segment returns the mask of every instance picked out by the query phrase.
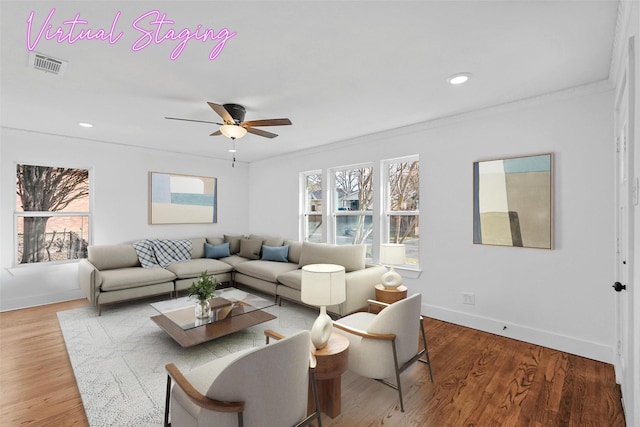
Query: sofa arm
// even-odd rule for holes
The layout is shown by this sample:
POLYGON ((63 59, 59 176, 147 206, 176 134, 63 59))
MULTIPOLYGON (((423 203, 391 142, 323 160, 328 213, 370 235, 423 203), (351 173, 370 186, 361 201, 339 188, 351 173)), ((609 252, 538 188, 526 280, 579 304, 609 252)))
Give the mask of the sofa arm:
POLYGON ((95 266, 91 262, 86 259, 81 259, 78 268, 78 275, 79 287, 86 297, 94 306, 97 305, 97 289, 100 285, 96 283, 99 272, 95 266))
POLYGON ((375 285, 380 283, 381 276, 387 271, 385 267, 379 265, 369 266, 364 269, 350 272, 345 274, 346 286, 346 299, 344 303, 327 308, 328 310, 342 316, 346 315, 367 307, 368 300, 375 298, 375 285))

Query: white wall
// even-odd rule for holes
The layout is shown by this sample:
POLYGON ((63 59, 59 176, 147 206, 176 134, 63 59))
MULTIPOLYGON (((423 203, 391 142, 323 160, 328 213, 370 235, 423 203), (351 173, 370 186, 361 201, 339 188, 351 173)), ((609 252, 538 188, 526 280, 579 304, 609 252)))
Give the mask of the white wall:
POLYGON ((82 297, 77 284, 77 267, 75 263, 55 266, 20 266, 13 268, 14 249, 13 244, 13 212, 15 208, 15 164, 20 163, 85 168, 91 169, 91 192, 93 204, 93 215, 91 219, 92 244, 116 244, 149 237, 182 238, 201 236, 220 236, 224 233, 246 232, 249 228, 248 205, 249 172, 247 164, 237 163, 234 169, 228 161, 127 147, 123 145, 111 144, 6 129, 2 129, 0 149, 0 283, 0 311, 82 297), (211 176, 218 177, 218 224, 152 225, 148 224, 148 171, 211 176))
POLYGON ((613 260, 613 195, 612 90, 607 82, 440 121, 422 124, 335 144, 327 147, 251 164, 250 224, 252 232, 298 236, 299 172, 415 154, 419 154, 421 165, 421 235, 420 258, 422 273, 418 279, 404 278, 411 291, 423 293, 423 313, 429 316, 604 361, 611 362, 613 353, 613 293, 610 288, 613 260), (472 162, 479 160, 540 153, 553 151, 555 159, 555 250, 472 245, 472 162), (462 292, 475 293, 475 306, 462 304, 462 292))

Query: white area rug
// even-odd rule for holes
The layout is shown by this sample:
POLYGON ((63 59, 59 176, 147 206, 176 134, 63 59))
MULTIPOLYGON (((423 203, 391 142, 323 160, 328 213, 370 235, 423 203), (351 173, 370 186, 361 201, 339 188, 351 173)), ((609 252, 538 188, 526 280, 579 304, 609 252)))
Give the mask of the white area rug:
POLYGON ((317 315, 313 310, 284 300, 282 307, 274 306, 265 310, 277 316, 275 319, 225 337, 187 349, 181 348, 149 318, 157 313, 149 304, 154 301, 147 300, 104 307, 99 318, 95 307, 85 307, 57 313, 59 321, 85 410, 90 426, 163 426, 167 374, 164 367, 168 363, 174 362, 182 372, 187 372, 209 361, 246 348, 265 344, 264 329, 271 329, 286 335, 304 329, 310 329, 317 315))

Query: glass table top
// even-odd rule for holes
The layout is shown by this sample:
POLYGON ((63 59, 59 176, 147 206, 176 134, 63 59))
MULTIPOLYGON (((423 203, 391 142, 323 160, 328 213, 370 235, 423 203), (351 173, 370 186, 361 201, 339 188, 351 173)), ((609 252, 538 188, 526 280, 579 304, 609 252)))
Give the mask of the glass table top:
POLYGON ((207 319, 196 319, 195 314, 196 299, 191 297, 182 297, 174 299, 152 303, 151 306, 160 313, 184 330, 187 330, 213 323, 233 317, 242 315, 266 308, 275 305, 274 300, 261 297, 236 288, 225 288, 214 291, 214 298, 209 300, 212 310, 212 315, 207 319))

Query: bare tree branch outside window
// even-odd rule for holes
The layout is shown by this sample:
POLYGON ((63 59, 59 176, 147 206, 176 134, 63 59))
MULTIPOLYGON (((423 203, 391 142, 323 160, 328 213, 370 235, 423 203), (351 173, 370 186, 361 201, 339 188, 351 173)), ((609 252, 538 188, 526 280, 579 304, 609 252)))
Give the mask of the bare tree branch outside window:
POLYGON ((29 263, 86 257, 88 217, 88 207, 89 183, 88 170, 28 165, 17 165, 16 179, 17 213, 21 212, 18 234, 22 233, 21 245, 18 249, 20 263, 29 263), (62 229, 47 230, 49 221, 57 221, 64 225, 62 229), (70 213, 66 216, 57 213, 76 209, 74 214, 70 213), (66 253, 62 256, 51 256, 53 251, 66 253), (83 211, 87 213, 80 216, 76 214, 83 211), (77 210, 77 205, 83 207, 77 210), (51 212, 56 214, 46 215, 51 212))
MULTIPOLYGON (((391 212, 414 211, 419 211, 419 161, 405 162, 394 163, 389 165, 390 209, 391 212)), ((406 238, 411 235, 415 237, 415 231, 417 224, 418 216, 392 215, 390 227, 391 232, 390 237, 390 243, 404 243, 406 238)))
POLYGON ((372 167, 365 167, 359 168, 340 170, 335 172, 335 185, 337 200, 336 208, 338 212, 343 211, 356 211, 363 212, 363 215, 349 216, 338 216, 339 223, 336 237, 339 242, 355 244, 360 244, 365 243, 370 237, 373 230, 371 213, 373 196, 372 167))

